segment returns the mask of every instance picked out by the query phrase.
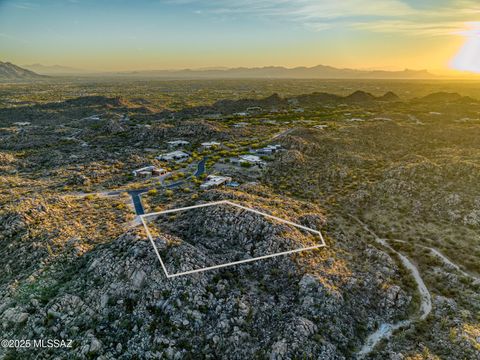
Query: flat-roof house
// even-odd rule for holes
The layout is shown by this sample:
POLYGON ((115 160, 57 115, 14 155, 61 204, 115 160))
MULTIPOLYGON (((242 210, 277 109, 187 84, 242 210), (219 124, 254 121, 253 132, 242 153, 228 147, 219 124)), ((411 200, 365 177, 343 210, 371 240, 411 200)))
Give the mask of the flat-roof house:
POLYGON ((174 140, 172 141, 168 141, 167 143, 170 148, 175 148, 185 146, 189 144, 189 142, 185 140, 174 140))
POLYGON ((222 184, 231 182, 233 178, 229 177, 212 175, 208 175, 204 183, 200 185, 200 188, 205 189, 222 185, 222 184))
POLYGON ((212 113, 208 114, 205 114, 204 117, 206 119, 219 119, 223 116, 222 115, 221 113, 212 113))
POLYGON ((146 177, 147 176, 157 175, 157 176, 166 174, 167 170, 162 168, 158 168, 154 166, 148 166, 135 170, 132 172, 135 177, 140 176, 146 177))
POLYGON ((200 145, 206 148, 210 148, 216 146, 220 146, 221 144, 221 143, 213 141, 209 142, 200 143, 202 144, 200 145))
POLYGON ((234 128, 241 128, 245 127, 249 125, 249 123, 245 122, 240 122, 233 125, 234 128))
POLYGON ((263 148, 256 150, 255 153, 270 155, 275 153, 282 149, 282 146, 278 144, 274 144, 276 145, 269 145, 263 148))
POLYGON ((177 150, 169 153, 163 154, 158 156, 157 159, 163 161, 181 161, 186 159, 190 157, 191 156, 187 153, 182 151, 177 150))
POLYGON ((257 106, 251 106, 253 107, 248 107, 246 111, 247 114, 258 114, 264 110, 261 107, 257 106))
POLYGON ((258 165, 262 165, 266 163, 258 156, 254 155, 241 155, 239 156, 240 160, 241 160, 254 164, 258 165))

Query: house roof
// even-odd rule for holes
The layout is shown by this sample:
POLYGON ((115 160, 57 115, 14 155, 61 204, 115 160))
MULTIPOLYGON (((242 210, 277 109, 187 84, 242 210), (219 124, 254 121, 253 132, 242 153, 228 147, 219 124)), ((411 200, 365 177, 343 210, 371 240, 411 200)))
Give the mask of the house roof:
POLYGON ((221 145, 221 143, 213 141, 209 142, 205 142, 200 145, 204 146, 210 146, 221 145))
POLYGON ((166 143, 174 145, 179 144, 189 144, 189 142, 185 140, 172 140, 174 141, 169 141, 166 143))
POLYGON ((162 154, 157 158, 169 158, 184 157, 188 157, 189 155, 188 153, 178 150, 168 153, 164 154, 162 154))
POLYGON ((240 155, 239 157, 244 160, 246 161, 255 163, 256 162, 260 162, 262 161, 260 157, 255 155, 240 155))

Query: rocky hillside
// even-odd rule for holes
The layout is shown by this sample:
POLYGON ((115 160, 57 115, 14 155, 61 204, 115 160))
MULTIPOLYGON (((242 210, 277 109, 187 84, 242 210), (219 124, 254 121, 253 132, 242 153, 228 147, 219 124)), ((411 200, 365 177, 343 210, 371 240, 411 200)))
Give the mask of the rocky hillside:
MULTIPOLYGON (((364 335, 380 322, 393 319, 408 311, 412 298, 408 285, 403 285, 396 262, 357 238, 353 248, 348 244, 352 238, 329 243, 330 248, 289 257, 281 257, 230 268, 166 280, 150 243, 137 228, 103 239, 101 244, 82 251, 41 251, 36 259, 9 266, 9 277, 3 278, 0 316, 4 338, 26 337, 65 338, 75 340, 73 349, 65 350, 69 357, 88 358, 98 357, 123 359, 138 358, 162 358, 171 359, 192 358, 190 354, 203 354, 201 358, 222 359, 268 358, 281 359, 301 357, 350 358, 354 350, 360 346, 364 335), (16 285, 7 279, 18 279, 16 285)), ((218 209, 188 213, 166 221, 171 225, 155 233, 155 242, 172 271, 201 267, 213 261, 222 261, 231 256, 272 253, 284 247, 299 246, 306 235, 283 225, 273 224, 264 219, 231 209, 218 209), (224 240, 236 245, 225 247, 224 240)), ((325 219, 317 207, 299 202, 270 201, 268 191, 256 189, 228 193, 206 192, 204 201, 227 198, 325 231, 325 219)), ((46 246, 40 243, 42 210, 25 215, 11 211, 2 215, 2 242, 16 248, 20 246, 46 246), (35 233, 30 231, 32 224, 37 224, 35 233)), ((58 245, 89 242, 96 243, 78 232, 58 241, 58 245)), ((29 359, 31 354, 27 349, 14 352, 0 350, 5 358, 29 359)), ((39 358, 50 358, 55 350, 46 350, 38 353, 39 358)), ((4 248, 2 258, 11 257, 11 251, 4 248)))
MULTIPOLYGON (((444 119, 436 108, 436 113, 422 116, 422 122, 414 118, 400 123, 391 121, 366 121, 360 125, 348 124, 330 131, 298 128, 282 139, 288 149, 271 167, 267 176, 271 185, 287 195, 294 195, 310 201, 324 204, 334 215, 332 222, 340 221, 346 233, 362 233, 370 237, 372 245, 383 252, 416 266, 434 305, 425 320, 417 322, 396 334, 384 347, 377 347, 378 354, 370 357, 381 359, 397 354, 419 354, 417 358, 428 359, 431 353, 446 359, 479 357, 478 337, 475 341, 472 334, 479 334, 478 317, 480 309, 480 269, 478 265, 480 250, 478 239, 479 219, 479 196, 476 178, 480 176, 478 163, 479 151, 476 139, 479 135, 477 126, 444 119)), ((444 111, 451 111, 463 98, 448 94, 452 102, 434 104, 444 111)))
POLYGON ((284 110, 292 106, 301 106, 316 107, 324 105, 346 103, 344 104, 389 102, 400 101, 399 97, 392 92, 388 92, 381 96, 375 96, 367 92, 361 91, 355 91, 352 94, 345 96, 322 92, 316 92, 309 94, 303 94, 296 97, 288 97, 282 98, 276 93, 264 98, 258 99, 247 98, 238 100, 220 100, 209 106, 204 105, 185 109, 176 112, 166 111, 161 114, 164 116, 189 117, 202 115, 217 114, 222 114, 224 115, 247 111, 248 109, 259 108, 254 111, 264 112, 284 110))

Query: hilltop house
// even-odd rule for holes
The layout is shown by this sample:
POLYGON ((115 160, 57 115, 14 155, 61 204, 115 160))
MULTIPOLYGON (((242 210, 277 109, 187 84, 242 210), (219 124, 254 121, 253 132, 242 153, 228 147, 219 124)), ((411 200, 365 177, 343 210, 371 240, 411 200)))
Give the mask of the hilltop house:
POLYGON ((247 114, 250 115, 260 114, 263 110, 261 107, 257 106, 252 106, 254 107, 248 107, 246 111, 247 114))
POLYGON ((157 159, 161 161, 181 161, 185 160, 191 156, 187 153, 182 151, 177 150, 169 153, 163 154, 158 156, 157 159))
POLYGON ((213 141, 209 142, 207 142, 201 143, 201 146, 207 149, 217 146, 220 146, 221 144, 221 143, 213 141))
POLYGON ((188 141, 182 140, 175 140, 173 141, 168 141, 167 144, 169 148, 176 148, 188 145, 189 143, 188 141))
POLYGON ((234 164, 241 164, 239 165, 246 163, 253 165, 258 165, 256 166, 263 167, 266 163, 259 156, 255 155, 241 155, 237 158, 232 158, 231 157, 230 162, 234 164))
POLYGON ((92 115, 81 120, 101 120, 99 115, 95 114, 93 115, 92 115))
POLYGON ((132 174, 136 177, 145 177, 154 175, 158 176, 167 174, 167 170, 162 168, 158 168, 154 166, 147 166, 133 171, 132 174))
POLYGON ((222 176, 211 175, 207 176, 206 181, 202 184, 200 186, 201 189, 207 189, 212 187, 216 187, 226 183, 232 182, 232 178, 223 176, 222 176))
POLYGON ((213 120, 217 120, 221 118, 222 116, 222 114, 220 113, 212 113, 208 114, 205 114, 203 117, 206 119, 213 120))
POLYGON ((269 145, 263 148, 259 149, 253 152, 260 154, 266 155, 270 155, 282 150, 282 146, 278 144, 274 144, 276 145, 269 145))
POLYGON ((238 157, 242 160, 255 164, 262 163, 263 161, 259 156, 253 155, 241 155, 238 157))
POLYGON ((241 128, 245 127, 249 125, 249 123, 245 122, 240 122, 232 125, 234 126, 232 127, 237 128, 241 128))

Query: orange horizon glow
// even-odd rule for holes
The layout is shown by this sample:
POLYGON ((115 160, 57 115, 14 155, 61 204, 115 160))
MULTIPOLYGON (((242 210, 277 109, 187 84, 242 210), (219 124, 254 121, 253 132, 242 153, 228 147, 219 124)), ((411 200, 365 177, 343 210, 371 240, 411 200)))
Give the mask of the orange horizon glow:
POLYGON ((480 4, 474 0, 444 0, 439 4, 433 1, 395 0, 281 0, 265 0, 257 3, 249 0, 212 1, 208 0, 108 1, 93 1, 31 0, 27 3, 15 0, 0 1, 0 47, 2 51, 0 61, 8 61, 21 66, 40 64, 48 66, 58 65, 91 72, 111 72, 126 71, 281 66, 289 68, 304 66, 328 65, 338 68, 389 70, 426 70, 437 75, 467 77, 480 71, 480 28, 478 20, 480 4))

